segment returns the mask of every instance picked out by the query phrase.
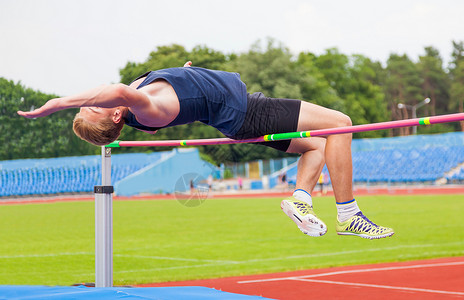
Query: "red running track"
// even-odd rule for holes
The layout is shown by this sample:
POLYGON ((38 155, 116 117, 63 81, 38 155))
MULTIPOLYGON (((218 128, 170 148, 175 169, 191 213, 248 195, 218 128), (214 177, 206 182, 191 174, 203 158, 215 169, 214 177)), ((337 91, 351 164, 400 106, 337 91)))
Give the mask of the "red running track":
POLYGON ((228 292, 261 296, 276 299, 320 299, 329 300, 334 299, 355 300, 364 299, 413 300, 418 299, 422 300, 435 299, 464 299, 464 257, 453 257, 427 260, 395 263, 387 263, 323 269, 304 270, 300 271, 216 279, 148 284, 142 286, 203 286, 222 290, 228 292))
MULTIPOLYGON (((430 195, 453 194, 464 194, 464 187, 461 185, 451 186, 427 186, 417 187, 412 185, 404 187, 377 187, 363 188, 357 187, 354 191, 356 195, 430 195)), ((9 205, 30 204, 75 201, 94 201, 95 197, 91 194, 85 195, 67 195, 45 196, 40 195, 21 198, 0 198, 0 205, 9 205)), ((257 190, 253 192, 221 193, 210 193, 207 198, 208 199, 238 198, 271 197, 279 197, 283 198, 287 197, 291 194, 290 190, 285 192, 273 191, 261 191, 257 190)), ((175 195, 166 195, 152 194, 150 195, 127 197, 114 195, 113 200, 118 201, 143 200, 176 200, 175 195)), ((320 191, 315 191, 313 196, 317 197, 321 196, 320 191)), ((333 192, 329 191, 325 196, 333 196, 333 192)))

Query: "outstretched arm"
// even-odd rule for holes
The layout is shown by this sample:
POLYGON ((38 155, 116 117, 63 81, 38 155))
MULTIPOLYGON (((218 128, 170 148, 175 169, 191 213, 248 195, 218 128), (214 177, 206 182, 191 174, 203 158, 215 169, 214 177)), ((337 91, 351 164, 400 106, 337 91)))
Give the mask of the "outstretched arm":
POLYGON ((19 115, 29 118, 43 117, 60 110, 71 108, 86 107, 96 107, 111 108, 120 106, 131 107, 137 109, 144 109, 150 105, 150 101, 147 95, 135 89, 123 84, 112 84, 98 87, 72 96, 52 99, 48 101, 41 107, 29 112, 18 111, 19 115))

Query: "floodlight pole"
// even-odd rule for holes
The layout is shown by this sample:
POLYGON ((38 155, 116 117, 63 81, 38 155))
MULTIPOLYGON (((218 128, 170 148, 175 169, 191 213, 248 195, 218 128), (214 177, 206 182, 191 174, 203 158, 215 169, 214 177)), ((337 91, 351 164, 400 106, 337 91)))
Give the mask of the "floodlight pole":
MULTIPOLYGON (((397 107, 400 109, 405 108, 410 108, 412 112, 412 117, 413 119, 417 118, 417 113, 416 115, 417 108, 421 107, 426 104, 430 103, 431 99, 427 97, 422 101, 419 103, 415 105, 409 105, 401 103, 398 103, 397 107)), ((413 135, 417 134, 417 126, 414 126, 412 127, 413 131, 413 135)))
POLYGON ((104 146, 101 147, 102 169, 102 186, 94 186, 95 200, 95 287, 113 287, 113 240, 112 203, 113 186, 111 184, 111 149, 104 146))

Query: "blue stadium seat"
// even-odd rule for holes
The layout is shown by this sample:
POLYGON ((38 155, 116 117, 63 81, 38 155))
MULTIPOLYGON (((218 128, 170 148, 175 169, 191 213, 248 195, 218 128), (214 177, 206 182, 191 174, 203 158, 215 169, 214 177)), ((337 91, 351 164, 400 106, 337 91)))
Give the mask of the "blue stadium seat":
MULTIPOLYGON (((446 177, 446 173, 464 162, 464 133, 460 132, 442 134, 387 138, 353 140, 352 146, 353 164, 353 179, 355 183, 363 183, 388 182, 394 183, 431 182, 444 177, 450 181, 464 181, 464 167, 446 177)), ((95 185, 101 184, 101 162, 99 154, 94 156, 65 157, 46 159, 31 159, 4 161, 0 161, 0 197, 16 196, 39 194, 52 194, 73 192, 92 192, 95 185)), ((114 183, 157 161, 170 152, 112 154, 112 182, 114 183)), ((297 165, 293 164, 286 170, 288 181, 295 181, 297 169, 297 165)), ((277 185, 279 170, 269 177, 270 188, 277 185)), ((325 165, 324 172, 328 172, 325 165)), ((279 166, 274 167, 278 170, 279 166)))

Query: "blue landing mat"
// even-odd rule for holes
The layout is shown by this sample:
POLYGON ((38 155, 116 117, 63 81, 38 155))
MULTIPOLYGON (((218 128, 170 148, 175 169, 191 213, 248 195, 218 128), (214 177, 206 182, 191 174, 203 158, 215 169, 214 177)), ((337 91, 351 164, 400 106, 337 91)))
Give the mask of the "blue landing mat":
POLYGON ((53 287, 43 286, 17 286, 12 285, 8 286, 0 286, 0 299, 12 299, 16 300, 23 299, 95 299, 133 299, 142 300, 146 299, 161 300, 207 300, 211 299, 232 300, 262 300, 267 298, 230 293, 224 292, 209 288, 203 287, 157 287, 135 288, 119 287, 105 288, 91 288, 83 286, 57 286, 53 287))

